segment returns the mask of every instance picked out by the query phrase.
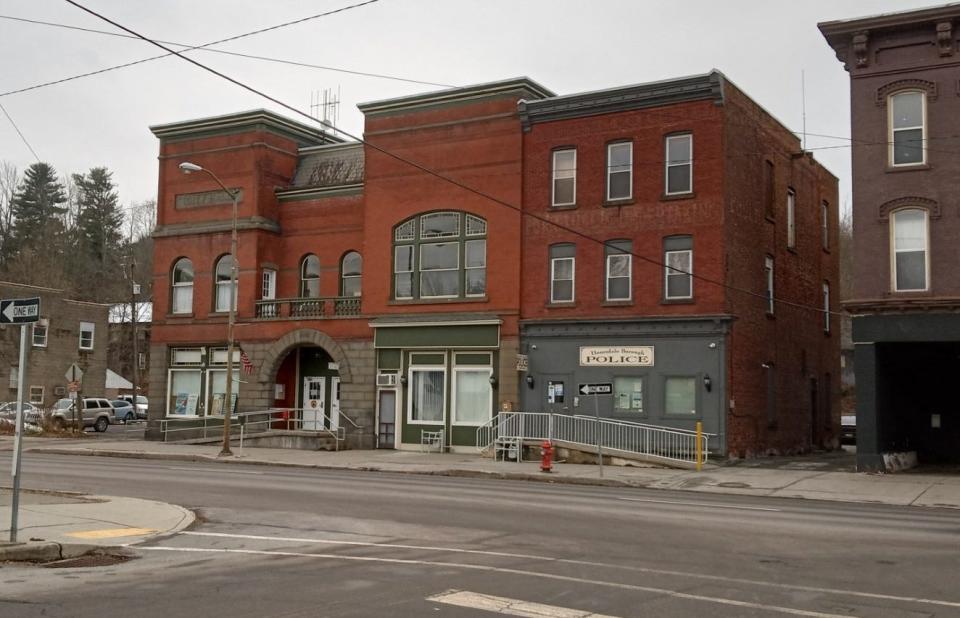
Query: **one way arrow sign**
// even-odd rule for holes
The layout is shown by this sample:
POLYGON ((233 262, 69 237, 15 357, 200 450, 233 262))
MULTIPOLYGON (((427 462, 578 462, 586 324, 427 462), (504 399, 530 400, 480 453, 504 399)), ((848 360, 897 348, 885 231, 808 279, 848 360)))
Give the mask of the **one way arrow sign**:
POLYGON ((597 395, 612 394, 612 383, 593 383, 591 384, 579 384, 579 391, 581 395, 597 395))
POLYGON ((28 298, 26 299, 18 299, 0 300, 0 323, 10 324, 38 322, 40 315, 40 298, 28 298))

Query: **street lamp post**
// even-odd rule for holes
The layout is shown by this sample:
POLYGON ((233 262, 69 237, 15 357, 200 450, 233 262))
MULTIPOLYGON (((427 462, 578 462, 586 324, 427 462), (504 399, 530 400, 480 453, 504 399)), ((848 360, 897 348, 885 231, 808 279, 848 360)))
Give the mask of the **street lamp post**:
POLYGON ((238 265, 237 256, 237 247, 238 243, 237 228, 238 207, 239 191, 231 191, 224 184, 212 171, 190 162, 183 162, 178 166, 183 173, 204 172, 214 179, 219 186, 232 198, 231 246, 230 250, 231 262, 227 341, 228 339, 227 358, 226 383, 225 389, 223 445, 219 457, 231 457, 230 439, 233 386, 233 362, 235 346, 234 330, 236 310, 235 306, 236 300, 238 265))

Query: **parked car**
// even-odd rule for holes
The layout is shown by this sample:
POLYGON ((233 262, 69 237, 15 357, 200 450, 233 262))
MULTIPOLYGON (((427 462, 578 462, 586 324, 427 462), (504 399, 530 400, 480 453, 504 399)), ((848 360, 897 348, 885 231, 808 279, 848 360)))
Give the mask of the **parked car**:
POLYGON ((856 415, 841 415, 841 433, 840 438, 841 444, 847 444, 856 445, 856 415))
MULTIPOLYGON (((114 413, 114 409, 109 400, 102 398, 84 398, 82 417, 80 425, 84 428, 93 427, 96 432, 106 432, 114 413)), ((60 430, 72 425, 75 421, 74 399, 59 399, 48 415, 50 422, 60 430)))
POLYGON ((123 399, 111 400, 110 402, 113 409, 113 421, 128 423, 135 421, 139 418, 145 418, 145 415, 141 417, 138 414, 139 411, 135 411, 132 403, 123 399))
MULTIPOLYGON (((42 424, 43 416, 43 410, 35 405, 28 402, 23 402, 22 407, 24 414, 24 422, 36 425, 42 424)), ((0 404, 0 418, 4 418, 15 422, 16 416, 16 401, 0 404)))
POLYGON ((123 400, 135 405, 136 411, 135 411, 137 418, 146 419, 148 410, 148 399, 144 396, 137 395, 134 399, 134 395, 120 395, 118 399, 123 400))

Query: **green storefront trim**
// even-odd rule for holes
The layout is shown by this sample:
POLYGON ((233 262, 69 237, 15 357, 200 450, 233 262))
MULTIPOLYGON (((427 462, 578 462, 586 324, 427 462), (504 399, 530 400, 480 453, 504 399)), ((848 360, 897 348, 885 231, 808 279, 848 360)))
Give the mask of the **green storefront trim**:
POLYGON ((406 349, 427 348, 448 348, 452 349, 475 348, 499 348, 499 324, 443 325, 411 325, 384 327, 374 323, 375 331, 374 344, 376 348, 402 348, 406 349))

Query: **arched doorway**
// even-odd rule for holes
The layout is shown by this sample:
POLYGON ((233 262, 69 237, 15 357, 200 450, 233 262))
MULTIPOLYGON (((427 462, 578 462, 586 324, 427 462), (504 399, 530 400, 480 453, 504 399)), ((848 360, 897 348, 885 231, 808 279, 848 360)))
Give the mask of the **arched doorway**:
POLYGON ((280 362, 274 379, 275 389, 275 406, 292 409, 290 428, 312 431, 327 430, 336 430, 340 425, 340 385, 341 381, 339 365, 323 347, 305 345, 292 348, 280 362))

